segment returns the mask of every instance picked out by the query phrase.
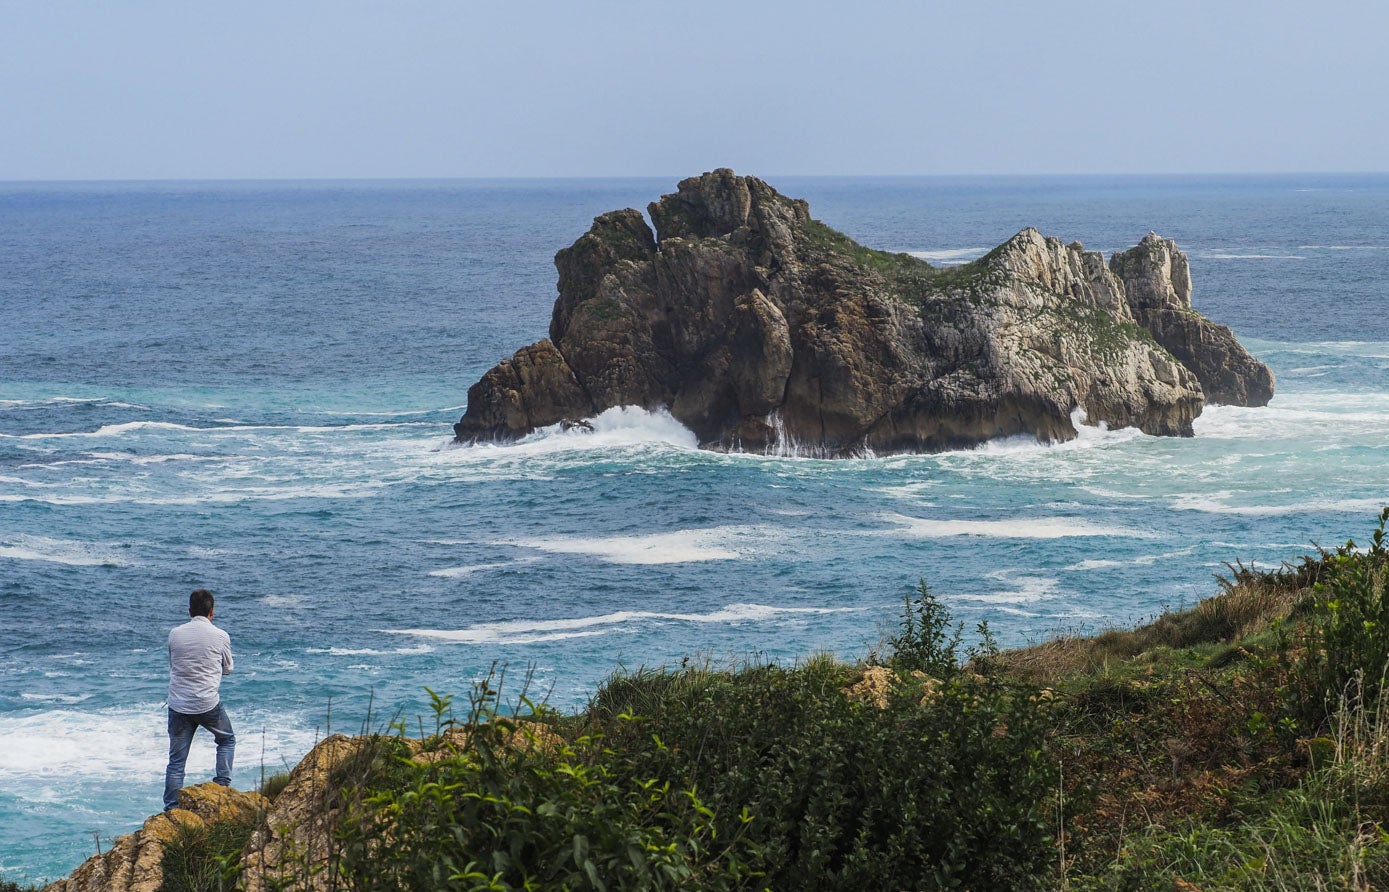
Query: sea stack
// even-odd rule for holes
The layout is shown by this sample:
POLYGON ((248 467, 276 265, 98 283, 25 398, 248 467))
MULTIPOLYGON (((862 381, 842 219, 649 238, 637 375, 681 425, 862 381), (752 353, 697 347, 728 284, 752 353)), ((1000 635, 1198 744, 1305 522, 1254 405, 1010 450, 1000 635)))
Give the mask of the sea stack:
POLYGON ((494 366, 468 391, 467 411, 454 430, 459 442, 510 440, 557 422, 587 418, 616 405, 667 409, 708 448, 762 451, 794 446, 805 454, 832 456, 937 451, 1023 433, 1051 442, 1075 437, 1074 410, 1082 408, 1089 423, 1136 427, 1150 434, 1188 436, 1205 402, 1263 406, 1273 395, 1273 376, 1233 336, 1192 309, 1189 264, 1174 243, 1151 233, 1136 247, 1110 259, 1027 228, 974 263, 940 268, 912 256, 868 249, 812 218, 805 200, 787 198, 760 180, 721 169, 687 180, 648 208, 656 232, 631 208, 604 214, 571 246, 557 253, 558 291, 548 337, 494 366))

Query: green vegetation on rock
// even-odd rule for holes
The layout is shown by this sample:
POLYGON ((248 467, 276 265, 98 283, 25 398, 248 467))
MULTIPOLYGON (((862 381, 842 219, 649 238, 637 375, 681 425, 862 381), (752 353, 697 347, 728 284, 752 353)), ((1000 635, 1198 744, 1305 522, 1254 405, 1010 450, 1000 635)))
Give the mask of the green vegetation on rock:
POLYGON ((984 257, 968 263, 938 268, 924 260, 905 253, 893 253, 869 248, 821 222, 813 219, 804 224, 807 240, 823 260, 846 259, 862 270, 876 272, 895 296, 929 313, 948 312, 948 308, 940 306, 951 301, 970 298, 992 279, 991 261, 1000 253, 1001 248, 996 248, 984 257))
POLYGON ((162 860, 163 881, 159 892, 230 892, 235 889, 240 870, 241 853, 256 825, 250 821, 227 821, 213 824, 191 824, 182 826, 175 837, 164 845, 162 860))

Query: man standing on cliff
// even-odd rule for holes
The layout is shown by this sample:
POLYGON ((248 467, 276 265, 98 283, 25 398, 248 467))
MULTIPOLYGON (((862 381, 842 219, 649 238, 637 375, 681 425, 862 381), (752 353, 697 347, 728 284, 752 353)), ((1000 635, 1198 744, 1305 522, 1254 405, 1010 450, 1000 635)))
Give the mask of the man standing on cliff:
POLYGON ((167 703, 168 708, 169 761, 167 765, 163 800, 166 811, 177 806, 179 789, 183 786, 186 758, 195 732, 199 726, 209 729, 216 743, 216 772, 213 781, 224 786, 230 785, 235 742, 232 726, 220 699, 219 690, 222 677, 233 670, 233 657, 228 633, 212 624, 214 599, 210 590, 198 589, 191 593, 189 601, 190 621, 171 630, 168 639, 170 678, 167 703))

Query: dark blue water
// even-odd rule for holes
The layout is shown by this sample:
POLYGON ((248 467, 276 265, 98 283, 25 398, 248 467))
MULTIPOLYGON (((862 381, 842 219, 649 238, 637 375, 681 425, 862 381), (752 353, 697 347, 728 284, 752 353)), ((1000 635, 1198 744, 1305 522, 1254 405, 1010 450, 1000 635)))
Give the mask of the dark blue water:
MULTIPOLYGON (((812 214, 868 244, 954 262, 978 255, 1027 225, 1108 252, 1134 245, 1150 228, 1177 240, 1192 258, 1196 306, 1233 329, 1278 375, 1278 396, 1268 409, 1208 408, 1190 441, 1087 429, 1081 439, 1052 449, 1014 440, 947 455, 839 461, 700 453, 686 431, 662 414, 610 412, 590 437, 547 430, 514 447, 448 448, 471 382, 503 356, 545 334, 554 293, 553 257, 606 209, 644 205, 675 184, 659 180, 370 183, 0 184, 0 826, 0 869, 7 880, 64 874, 89 852, 92 832, 125 833, 158 807, 163 760, 164 634, 184 613, 189 588, 212 587, 239 661, 223 692, 239 734, 237 786, 294 761, 331 724, 356 729, 371 701, 381 717, 423 711, 423 685, 460 693, 496 660, 533 671, 558 706, 576 705, 614 668, 674 662, 686 655, 798 657, 819 650, 860 657, 889 630, 903 591, 923 576, 968 624, 984 617, 1011 644, 1059 630, 1128 622, 1211 593, 1226 560, 1272 564, 1367 531, 1389 485, 1389 177, 785 179, 772 184, 811 201, 812 214)), ((212 746, 196 741, 189 781, 211 773, 212 746)))

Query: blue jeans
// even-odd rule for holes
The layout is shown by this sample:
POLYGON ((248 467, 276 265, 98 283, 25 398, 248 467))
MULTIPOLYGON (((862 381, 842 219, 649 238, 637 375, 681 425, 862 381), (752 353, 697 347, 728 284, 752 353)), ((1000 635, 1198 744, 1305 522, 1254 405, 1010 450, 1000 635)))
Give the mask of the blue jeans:
POLYGON ((183 714, 172 709, 168 709, 169 760, 166 772, 164 795, 164 810, 176 807, 178 803, 178 792, 183 785, 186 759, 194 735, 199 726, 209 729, 216 743, 216 773, 213 781, 224 786, 229 786, 233 762, 235 739, 231 723, 223 706, 220 702, 216 707, 202 714, 192 715, 183 714))

